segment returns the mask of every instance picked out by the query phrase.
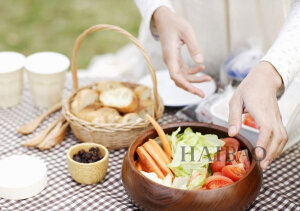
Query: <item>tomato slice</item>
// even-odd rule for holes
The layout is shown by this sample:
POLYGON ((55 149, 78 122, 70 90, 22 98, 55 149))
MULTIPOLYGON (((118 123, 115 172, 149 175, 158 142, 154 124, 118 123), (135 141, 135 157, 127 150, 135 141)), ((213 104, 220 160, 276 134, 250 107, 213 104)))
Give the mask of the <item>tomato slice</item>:
POLYGON ((245 114, 243 122, 243 124, 256 129, 258 128, 255 122, 255 121, 252 116, 248 113, 249 114, 245 114))
POLYGON ((245 168, 244 170, 243 164, 239 164, 235 165, 228 165, 224 167, 223 166, 222 173, 223 175, 233 180, 233 181, 237 181, 241 179, 246 173, 245 168))
POLYGON ((239 142, 236 138, 229 137, 221 139, 225 142, 225 145, 220 149, 222 150, 226 150, 226 148, 228 152, 232 152, 234 149, 234 152, 237 152, 238 151, 240 147, 240 143, 239 142))
POLYGON ((245 171, 248 172, 250 168, 250 162, 248 154, 248 151, 246 150, 241 150, 243 151, 238 151, 235 155, 235 159, 237 163, 242 163, 244 166, 245 171))
POLYGON ((216 172, 220 172, 222 169, 226 164, 226 151, 222 151, 218 152, 214 157, 214 159, 213 163, 210 164, 211 170, 213 173, 216 172))
POLYGON ((207 189, 206 185, 204 185, 200 188, 203 190, 206 190, 207 189))
POLYGON ((220 172, 215 172, 214 171, 213 176, 222 176, 224 175, 220 172))
POLYGON ((211 176, 206 179, 205 184, 206 189, 214 189, 219 188, 232 184, 233 182, 230 178, 223 176, 211 176))

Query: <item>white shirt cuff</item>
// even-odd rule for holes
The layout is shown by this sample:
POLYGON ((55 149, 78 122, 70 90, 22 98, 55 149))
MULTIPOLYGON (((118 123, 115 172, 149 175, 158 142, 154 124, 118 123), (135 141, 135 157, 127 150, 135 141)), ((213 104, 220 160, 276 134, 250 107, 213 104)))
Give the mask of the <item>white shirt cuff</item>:
POLYGON ((136 3, 140 11, 146 25, 148 25, 151 33, 156 40, 160 39, 159 38, 159 37, 156 27, 152 18, 152 16, 156 9, 162 6, 166 6, 167 7, 172 11, 174 12, 174 9, 172 4, 170 0, 135 0, 136 3))

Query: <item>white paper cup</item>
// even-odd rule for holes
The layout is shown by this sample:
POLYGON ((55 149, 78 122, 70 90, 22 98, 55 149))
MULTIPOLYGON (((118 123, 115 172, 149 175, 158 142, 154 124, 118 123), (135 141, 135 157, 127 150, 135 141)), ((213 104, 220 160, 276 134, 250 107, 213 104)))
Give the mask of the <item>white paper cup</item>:
POLYGON ((59 53, 53 52, 40 52, 31 55, 27 57, 25 64, 25 68, 28 75, 29 86, 33 99, 34 103, 37 107, 44 108, 48 108, 61 101, 63 91, 64 87, 65 77, 66 71, 68 70, 70 63, 69 59, 65 56, 59 53))
POLYGON ((19 53, 13 52, 0 52, 0 107, 5 108, 11 107, 17 105, 20 101, 22 93, 23 85, 23 68, 25 60, 25 56, 19 53))

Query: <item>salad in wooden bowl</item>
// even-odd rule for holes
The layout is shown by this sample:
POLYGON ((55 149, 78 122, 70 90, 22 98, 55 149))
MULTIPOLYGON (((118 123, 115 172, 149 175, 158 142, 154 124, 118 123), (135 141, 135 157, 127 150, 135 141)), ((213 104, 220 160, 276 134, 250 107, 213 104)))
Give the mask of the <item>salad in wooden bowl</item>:
POLYGON ((239 135, 234 138, 227 137, 227 128, 209 124, 192 122, 173 123, 162 127, 161 128, 155 120, 148 116, 150 121, 156 130, 150 130, 141 135, 130 147, 124 159, 122 171, 122 178, 124 186, 128 194, 140 208, 152 210, 181 210, 185 209, 189 210, 193 209, 202 210, 241 210, 246 209, 255 198, 261 186, 262 180, 262 172, 253 156, 253 147, 245 138, 239 135))

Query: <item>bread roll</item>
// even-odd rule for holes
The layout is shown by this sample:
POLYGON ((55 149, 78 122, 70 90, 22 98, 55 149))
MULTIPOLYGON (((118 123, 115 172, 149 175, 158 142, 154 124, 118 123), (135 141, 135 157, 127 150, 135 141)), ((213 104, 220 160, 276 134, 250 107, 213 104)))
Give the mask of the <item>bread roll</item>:
POLYGON ((118 88, 123 87, 125 86, 121 83, 116 81, 102 81, 98 83, 96 88, 99 92, 100 90, 100 93, 105 91, 118 88))
POLYGON ((132 123, 137 122, 142 120, 140 116, 136 113, 129 113, 125 115, 120 119, 119 123, 132 123))
POLYGON ((150 88, 145 86, 140 85, 138 86, 134 89, 134 92, 139 99, 140 101, 147 100, 151 100, 152 98, 152 93, 150 88))
POLYGON ((148 115, 153 116, 154 114, 154 103, 152 99, 152 92, 150 88, 145 86, 139 85, 141 86, 137 86, 134 90, 134 93, 138 96, 139 100, 139 104, 138 113, 141 118, 145 118, 145 114, 150 114, 148 115))
POLYGON ((83 89, 78 92, 73 100, 73 101, 71 104, 71 112, 76 115, 84 108, 89 105, 94 103, 98 101, 99 95, 97 91, 90 89, 83 89))
POLYGON ((154 102, 151 100, 140 100, 139 107, 142 108, 150 107, 154 107, 154 102))
POLYGON ((112 108, 108 108, 104 107, 97 110, 95 114, 95 118, 91 121, 94 123, 118 123, 121 118, 121 116, 118 111, 112 108))
POLYGON ((148 115, 153 116, 154 114, 154 102, 151 100, 141 100, 139 106, 138 112, 137 112, 140 117, 144 119, 145 118, 145 114, 150 114, 148 115))
POLYGON ((97 110, 101 108, 102 107, 100 102, 96 103, 95 103, 88 106, 81 110, 76 116, 81 119, 86 121, 90 122, 94 121, 92 120, 97 117, 97 110))
POLYGON ((154 116, 154 106, 148 106, 150 107, 146 107, 139 110, 138 113, 139 116, 144 119, 146 118, 145 115, 148 114, 151 116, 154 116))
POLYGON ((100 101, 104 106, 111 107, 115 108, 121 112, 126 113, 130 113, 135 112, 138 106, 138 100, 136 96, 131 89, 130 89, 126 87, 120 87, 118 88, 105 91, 100 94, 100 101))

